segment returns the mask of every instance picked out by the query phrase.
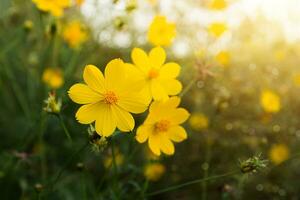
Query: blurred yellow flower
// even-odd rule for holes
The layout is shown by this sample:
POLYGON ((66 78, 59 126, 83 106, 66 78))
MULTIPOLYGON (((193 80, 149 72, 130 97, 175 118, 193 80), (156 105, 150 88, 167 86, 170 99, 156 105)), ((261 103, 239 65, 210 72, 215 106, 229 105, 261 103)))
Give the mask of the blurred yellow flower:
POLYGON ((280 50, 282 49, 278 50, 274 52, 274 56, 277 61, 282 61, 286 58, 287 54, 288 53, 284 50, 280 50))
POLYGON ((105 137, 111 136, 116 128, 124 132, 131 131, 134 127, 135 124, 134 119, 130 113, 142 113, 147 109, 148 105, 145 99, 140 93, 140 89, 134 80, 128 78, 129 76, 129 70, 127 70, 126 66, 121 59, 114 59, 108 63, 105 69, 105 78, 101 72, 95 65, 87 65, 84 70, 83 77, 86 84, 79 83, 72 86, 68 92, 71 99, 78 104, 86 104, 79 108, 76 114, 76 117, 79 122, 83 124, 89 124, 95 122, 95 129, 98 134, 105 137))
POLYGON ((222 10, 226 8, 227 6, 227 2, 224 0, 212 0, 210 6, 208 6, 212 9, 217 10, 222 10))
POLYGON ((166 171, 165 166, 159 163, 152 163, 148 164, 145 168, 144 172, 144 176, 150 181, 158 181, 162 176, 165 172, 166 171))
POLYGON ((271 113, 275 113, 279 111, 280 111, 281 107, 280 97, 277 94, 270 90, 263 90, 263 92, 261 94, 260 101, 261 105, 265 112, 271 113))
POLYGON ((63 73, 60 68, 46 68, 43 73, 42 78, 43 82, 47 84, 50 88, 54 89, 58 89, 59 88, 64 84, 64 80, 63 73))
POLYGON ((165 16, 156 16, 150 25, 148 32, 148 38, 149 42, 156 46, 167 46, 171 45, 172 42, 176 35, 176 27, 174 23, 171 23, 167 22, 167 20, 165 16))
POLYGON ((142 49, 134 48, 131 54, 132 59, 135 66, 130 68, 135 69, 133 73, 134 77, 139 78, 140 85, 144 85, 142 93, 147 96, 149 101, 153 98, 155 100, 163 100, 167 99, 169 95, 177 95, 181 91, 182 87, 181 83, 176 79, 180 72, 180 67, 176 62, 171 62, 164 64, 166 59, 166 54, 163 48, 157 47, 152 49, 148 56, 142 49))
POLYGON ((165 101, 154 101, 151 105, 149 110, 149 114, 144 122, 137 130, 136 138, 138 142, 143 143, 148 139, 148 144, 152 152, 156 155, 160 155, 161 151, 166 154, 170 155, 174 154, 174 144, 171 142, 181 142, 187 138, 187 134, 184 128, 180 125, 188 119, 189 115, 188 111, 182 108, 177 108, 180 102, 180 97, 172 97, 165 101))
POLYGON ((71 1, 69 0, 32 0, 33 3, 35 3, 38 9, 45 12, 50 12, 53 16, 58 17, 62 16, 65 8, 67 8, 71 6, 71 1))
POLYGON ((276 144, 272 146, 269 152, 269 157, 272 162, 277 165, 283 162, 289 158, 290 152, 288 146, 284 144, 276 144))
POLYGON ((207 128, 209 124, 209 119, 206 117, 207 116, 201 113, 193 113, 189 119, 189 123, 190 127, 196 131, 200 131, 207 128))
POLYGON ((157 5, 158 0, 148 0, 149 3, 153 6, 157 5))
MULTIPOLYGON (((124 161, 124 157, 123 154, 122 154, 118 151, 116 151, 115 154, 115 164, 118 166, 122 165, 124 161)), ((113 157, 114 156, 110 155, 104 159, 104 167, 108 169, 109 168, 113 165, 113 157)))
POLYGON ((75 0, 76 5, 81 6, 84 2, 86 0, 75 0))
POLYGON ((64 40, 68 43, 70 47, 75 48, 79 46, 84 42, 87 40, 87 33, 84 29, 82 25, 79 21, 73 21, 67 25, 64 29, 63 32, 63 36, 64 40))
POLYGON ((225 67, 229 65, 230 61, 230 56, 229 52, 225 51, 223 51, 219 52, 216 56, 216 59, 218 63, 225 67))
POLYGON ((296 86, 300 86, 300 74, 295 74, 293 77, 293 81, 296 86))
POLYGON ((218 37, 222 36, 225 31, 227 31, 227 29, 228 29, 226 24, 225 23, 215 22, 216 23, 212 23, 208 28, 208 31, 213 35, 218 38, 218 37))

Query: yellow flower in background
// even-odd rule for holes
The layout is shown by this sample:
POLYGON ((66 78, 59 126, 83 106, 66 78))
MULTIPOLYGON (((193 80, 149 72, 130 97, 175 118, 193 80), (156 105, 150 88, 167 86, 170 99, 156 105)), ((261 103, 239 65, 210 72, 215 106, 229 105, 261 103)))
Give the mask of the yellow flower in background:
POLYGON ((58 89, 59 88, 64 84, 64 80, 63 73, 60 68, 46 68, 43 73, 42 78, 43 82, 47 84, 50 88, 54 89, 58 89))
POLYGON ((162 176, 165 172, 166 171, 165 166, 159 163, 151 163, 147 165, 144 170, 144 176, 150 181, 158 181, 162 176))
POLYGON ((184 128, 180 125, 188 119, 189 115, 188 111, 182 108, 177 108, 180 102, 180 97, 172 97, 165 101, 154 101, 151 105, 149 110, 149 114, 144 122, 137 130, 136 138, 138 142, 143 143, 148 140, 148 144, 152 152, 156 155, 160 155, 162 152, 168 155, 174 154, 174 144, 171 142, 181 142, 187 138, 187 134, 184 128))
POLYGON ((156 16, 150 25, 148 32, 148 38, 149 42, 156 46, 167 46, 171 45, 172 42, 176 35, 176 27, 174 23, 167 22, 167 20, 165 16, 156 16))
POLYGON ((269 152, 269 157, 272 162, 277 165, 283 162, 289 158, 290 152, 288 146, 284 144, 276 144, 272 146, 269 152))
POLYGON ((277 61, 282 61, 286 58, 287 54, 286 50, 285 49, 282 49, 278 50, 274 52, 274 56, 277 61))
POLYGON ((58 17, 62 16, 64 12, 64 9, 70 7, 71 5, 71 1, 69 0, 32 0, 33 3, 35 3, 38 9, 45 12, 50 12, 53 16, 58 17))
POLYGON ((227 2, 224 0, 212 0, 210 6, 208 6, 212 9, 217 10, 222 10, 226 8, 227 6, 227 2))
POLYGON ((207 116, 201 113, 193 113, 189 119, 189 123, 190 127, 196 131, 200 131, 207 128, 209 125, 209 119, 206 117, 207 116))
POLYGON ((148 0, 149 3, 153 6, 157 5, 158 0, 148 0))
POLYGON ((63 36, 64 40, 68 43, 70 47, 75 48, 79 46, 84 42, 87 40, 87 33, 84 29, 82 25, 79 21, 73 21, 67 25, 64 29, 63 32, 63 36))
POLYGON ((295 74, 293 77, 293 81, 296 86, 300 86, 300 74, 295 74))
POLYGON ((261 94, 260 101, 261 105, 265 112, 271 113, 275 113, 279 111, 280 111, 281 107, 280 97, 277 94, 270 90, 264 90, 261 94))
POLYGON ((226 24, 225 23, 215 22, 216 23, 212 23, 208 28, 208 31, 213 35, 218 38, 218 37, 222 36, 225 31, 227 31, 227 29, 228 29, 226 24))
POLYGON ((84 2, 86 0, 75 0, 76 5, 81 6, 84 2))
POLYGON ((216 56, 216 59, 218 63, 225 67, 229 65, 230 61, 230 56, 229 52, 225 51, 223 51, 219 52, 216 56))
POLYGON ((135 76, 133 77, 139 78, 140 85, 144 85, 142 93, 147 96, 149 101, 153 98, 155 100, 163 100, 167 99, 169 95, 177 95, 181 91, 182 87, 181 83, 176 79, 180 72, 180 66, 174 62, 170 62, 165 64, 166 56, 164 49, 160 47, 152 48, 148 56, 142 49, 134 48, 131 54, 132 59, 134 64, 135 72, 131 73, 135 76))
MULTIPOLYGON (((122 154, 118 151, 116 151, 115 156, 115 162, 117 166, 118 166, 122 165, 124 161, 124 157, 123 154, 122 154)), ((113 157, 114 156, 110 155, 104 159, 104 167, 108 169, 109 168, 113 165, 113 157)))
POLYGON ((79 83, 72 86, 68 92, 71 99, 78 104, 83 104, 76 113, 76 119, 83 124, 90 124, 95 122, 95 129, 98 134, 105 137, 111 136, 116 128, 124 132, 131 131, 134 127, 135 124, 134 119, 130 113, 142 113, 147 109, 148 103, 140 93, 139 85, 131 79, 129 79, 129 71, 121 59, 114 59, 108 63, 105 69, 105 78, 101 72, 95 65, 87 65, 84 70, 83 77, 85 84, 79 83))

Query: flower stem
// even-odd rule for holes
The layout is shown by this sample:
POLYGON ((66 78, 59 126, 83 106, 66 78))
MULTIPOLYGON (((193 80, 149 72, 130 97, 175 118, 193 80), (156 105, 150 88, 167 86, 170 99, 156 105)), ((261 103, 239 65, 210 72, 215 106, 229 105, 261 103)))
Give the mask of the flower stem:
POLYGON ((196 82, 198 80, 195 78, 193 78, 184 89, 179 96, 182 97, 189 91, 196 82))
POLYGON ((58 114, 58 117, 61 125, 63 129, 65 134, 69 140, 71 142, 72 142, 72 138, 69 131, 68 131, 67 127, 66 127, 61 114, 58 114))
POLYGON ((146 194, 146 196, 152 196, 164 193, 178 189, 191 185, 204 182, 207 181, 213 180, 229 176, 231 176, 240 172, 239 170, 235 170, 224 174, 212 176, 210 177, 199 179, 198 179, 191 181, 176 185, 172 186, 156 191, 146 194))

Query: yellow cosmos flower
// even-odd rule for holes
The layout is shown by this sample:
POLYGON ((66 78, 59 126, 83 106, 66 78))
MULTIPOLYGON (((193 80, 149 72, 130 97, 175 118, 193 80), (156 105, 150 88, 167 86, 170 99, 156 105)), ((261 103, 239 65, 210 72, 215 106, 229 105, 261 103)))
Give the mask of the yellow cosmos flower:
POLYGON ((83 124, 90 124, 95 122, 95 129, 98 134, 105 137, 112 135, 116 128, 124 132, 131 131, 134 127, 134 119, 130 113, 142 113, 147 109, 148 105, 144 97, 140 94, 138 86, 133 80, 129 79, 129 71, 121 59, 114 59, 108 63, 105 69, 105 78, 102 73, 96 66, 89 65, 84 68, 83 78, 86 84, 81 84, 81 83, 73 85, 68 92, 71 99, 78 104, 83 104, 76 113, 76 117, 79 122, 83 124))
POLYGON ((264 90, 261 94, 261 100, 260 98, 261 105, 265 112, 271 113, 275 113, 279 111, 281 109, 281 105, 280 98, 277 94, 272 91, 268 90, 264 90))
POLYGON ((227 25, 225 23, 221 23, 217 22, 215 23, 213 23, 209 26, 208 31, 213 35, 218 38, 218 37, 222 36, 225 31, 227 31, 227 25))
POLYGON ((284 144, 276 144, 272 146, 269 152, 269 157, 272 162, 277 165, 283 162, 289 158, 290 152, 288 147, 284 144))
POLYGON ((207 128, 209 124, 209 120, 208 119, 204 114, 200 113, 194 113, 194 115, 193 113, 189 119, 189 123, 190 127, 196 131, 200 131, 207 128))
POLYGON ((181 91, 182 87, 181 83, 176 79, 180 72, 180 67, 177 63, 171 62, 164 64, 166 59, 166 54, 163 48, 157 47, 152 49, 148 56, 142 49, 134 48, 131 54, 132 59, 135 66, 130 68, 135 69, 132 73, 135 77, 139 79, 140 85, 144 86, 142 92, 147 96, 149 101, 153 98, 155 100, 163 100, 167 99, 169 95, 177 95, 181 91))
POLYGON ((82 25, 79 21, 74 21, 70 23, 64 28, 63 35, 64 40, 68 43, 70 47, 75 48, 79 46, 84 42, 87 40, 87 33, 84 29, 82 25))
POLYGON ((300 74, 297 74, 293 76, 293 81, 296 86, 300 86, 300 74))
POLYGON ((172 42, 176 35, 176 27, 174 23, 171 23, 167 22, 167 20, 165 16, 156 16, 150 25, 148 32, 148 41, 154 45, 157 46, 167 46, 171 45, 172 42))
POLYGON ((218 53, 216 57, 217 62, 223 66, 225 67, 229 65, 230 61, 230 56, 229 52, 225 51, 222 51, 218 53))
POLYGON ((59 88, 64 84, 64 80, 63 73, 59 68, 46 68, 43 73, 42 78, 43 82, 47 84, 50 88, 54 89, 58 89, 59 88))
POLYGON ((222 10, 226 8, 227 6, 227 2, 224 0, 212 0, 212 1, 209 7, 212 9, 217 10, 222 10))
POLYGON ((166 171, 165 166, 159 163, 151 163, 146 166, 144 171, 144 175, 148 180, 153 181, 158 181, 162 176, 165 172, 166 171))
POLYGON ((188 119, 189 115, 188 111, 182 108, 177 108, 180 102, 180 97, 172 97, 165 101, 154 101, 151 105, 149 110, 149 114, 143 124, 137 129, 137 133, 136 138, 138 142, 143 143, 148 139, 148 144, 152 152, 156 155, 160 155, 161 151, 166 154, 170 155, 174 154, 174 146, 172 142, 181 142, 187 138, 187 134, 184 128, 180 125, 188 119))
POLYGON ((69 0, 32 0, 33 3, 35 3, 38 9, 45 12, 50 12, 53 16, 58 17, 62 16, 65 8, 70 7, 71 5, 71 1, 69 0))

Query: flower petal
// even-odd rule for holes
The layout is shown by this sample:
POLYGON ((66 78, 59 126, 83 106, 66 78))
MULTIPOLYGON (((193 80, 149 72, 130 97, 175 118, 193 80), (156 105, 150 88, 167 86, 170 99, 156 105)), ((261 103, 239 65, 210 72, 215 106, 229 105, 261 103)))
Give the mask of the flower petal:
POLYGON ((145 73, 149 73, 148 72, 150 68, 149 63, 150 65, 150 62, 148 56, 142 49, 138 48, 134 48, 131 53, 131 57, 134 64, 141 70, 145 73))
POLYGON ((122 60, 120 59, 114 59, 108 63, 105 69, 105 78, 106 86, 108 90, 118 90, 116 91, 123 90, 125 86, 126 87, 124 84, 126 76, 126 74, 124 64, 122 60))
POLYGON ((152 67, 159 68, 163 65, 166 59, 166 55, 165 50, 161 47, 156 47, 152 49, 149 54, 149 58, 152 65, 152 67))
POLYGON ((101 94, 97 93, 84 84, 75 84, 69 89, 68 94, 69 96, 72 100, 73 101, 79 104, 85 104, 94 103, 99 101, 103 99, 103 97, 101 94))
POLYGON ((162 151, 164 153, 168 155, 173 155, 175 151, 174 149, 174 145, 167 136, 163 133, 164 134, 160 134, 160 148, 162 151))
POLYGON ((132 116, 129 112, 124 110, 125 109, 120 108, 117 106, 111 106, 112 111, 116 120, 116 124, 118 129, 124 132, 127 132, 133 130, 135 123, 135 122, 132 116))
POLYGON ((102 73, 96 66, 92 65, 87 65, 84 70, 83 77, 86 84, 93 90, 100 93, 103 93, 105 89, 104 84, 104 78, 102 73))
POLYGON ((158 134, 150 134, 149 137, 148 144, 151 150, 155 155, 159 156, 161 154, 160 149, 160 137, 159 139, 158 134))
POLYGON ((169 79, 171 78, 175 78, 179 75, 181 67, 176 63, 172 62, 168 63, 167 63, 161 67, 160 72, 160 76, 163 78, 169 79))
POLYGON ((182 86, 181 82, 175 79, 169 79, 167 80, 160 80, 162 86, 168 95, 177 95, 182 90, 182 86))
POLYGON ((153 97, 154 100, 159 100, 157 101, 164 100, 168 99, 168 96, 165 90, 164 89, 161 85, 159 81, 155 80, 154 79, 151 83, 151 93, 153 97))
POLYGON ((95 128, 97 133, 102 136, 107 137, 113 134, 114 131, 116 127, 116 120, 113 114, 110 106, 106 104, 101 104, 101 109, 99 109, 99 115, 95 123, 95 128))
POLYGON ((177 125, 182 123, 186 121, 189 117, 190 116, 189 112, 185 109, 181 108, 178 108, 176 109, 171 112, 170 113, 170 114, 166 117, 170 120, 173 125, 177 125))
POLYGON ((173 126, 175 127, 171 127, 167 133, 168 138, 175 142, 180 142, 186 139, 187 138, 187 134, 184 128, 180 126, 173 126))
POLYGON ((152 130, 152 126, 146 125, 141 125, 137 130, 136 136, 136 140, 140 143, 143 143, 148 139, 150 134, 151 134, 152 130))
POLYGON ((98 118, 99 112, 101 112, 101 107, 104 105, 100 105, 104 103, 100 102, 96 102, 98 103, 94 103, 81 106, 78 110, 76 114, 76 118, 80 123, 85 124, 89 124, 93 122, 98 118))
POLYGON ((150 102, 149 103, 149 98, 141 93, 126 93, 128 94, 124 94, 119 97, 119 101, 116 104, 125 110, 132 113, 141 113, 145 111, 147 109, 150 102))

